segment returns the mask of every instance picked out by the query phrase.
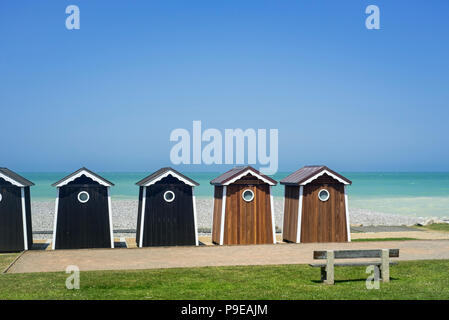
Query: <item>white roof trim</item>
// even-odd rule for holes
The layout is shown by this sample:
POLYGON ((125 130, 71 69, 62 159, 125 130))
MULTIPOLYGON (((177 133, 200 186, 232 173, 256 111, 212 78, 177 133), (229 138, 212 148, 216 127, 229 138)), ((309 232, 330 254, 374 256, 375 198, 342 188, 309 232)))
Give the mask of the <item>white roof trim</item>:
POLYGON ((78 178, 84 175, 100 184, 101 185, 108 187, 111 187, 112 185, 108 183, 107 183, 101 179, 100 179, 86 171, 87 170, 82 170, 77 174, 63 181, 57 185, 56 186, 56 187, 60 187, 64 186, 78 178))
POLYGON ((323 170, 310 178, 304 182, 299 185, 306 185, 319 177, 325 174, 327 174, 338 181, 346 185, 349 185, 349 183, 336 175, 332 173, 327 170, 323 170))
POLYGON ((260 175, 249 169, 247 169, 242 173, 230 180, 222 184, 224 186, 230 185, 231 184, 236 181, 242 177, 247 175, 248 173, 254 176, 268 184, 272 186, 276 185, 276 184, 260 175))
POLYGON ((26 187, 22 184, 21 184, 15 180, 7 176, 0 172, 0 177, 9 182, 18 187, 26 187))
POLYGON ((195 187, 196 185, 189 181, 184 178, 171 170, 168 170, 168 171, 161 175, 155 179, 143 185, 143 186, 147 187, 156 183, 169 175, 171 175, 177 179, 190 186, 195 187))

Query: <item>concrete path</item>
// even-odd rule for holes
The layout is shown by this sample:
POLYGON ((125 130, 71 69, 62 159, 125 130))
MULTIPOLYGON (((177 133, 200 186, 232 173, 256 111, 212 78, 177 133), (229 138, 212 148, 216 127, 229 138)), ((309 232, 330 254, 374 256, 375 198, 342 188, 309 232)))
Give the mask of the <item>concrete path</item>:
POLYGON ((425 231, 417 230, 415 231, 411 231, 403 232, 399 231, 379 232, 380 231, 373 232, 355 233, 351 233, 351 239, 355 240, 356 239, 368 239, 377 238, 375 239, 384 238, 388 238, 392 239, 397 238, 410 238, 422 240, 449 240, 449 232, 445 232, 425 231))
POLYGON ((296 244, 260 245, 242 246, 211 246, 189 247, 170 247, 102 249, 67 250, 45 251, 29 251, 22 255, 10 269, 7 273, 47 272, 64 271, 68 265, 77 265, 81 271, 96 270, 116 270, 211 266, 250 265, 306 264, 313 262, 312 255, 313 250, 338 249, 365 249, 400 248, 400 260, 441 259, 449 259, 449 240, 430 240, 426 241, 416 240, 414 241, 364 242, 344 243, 296 244))

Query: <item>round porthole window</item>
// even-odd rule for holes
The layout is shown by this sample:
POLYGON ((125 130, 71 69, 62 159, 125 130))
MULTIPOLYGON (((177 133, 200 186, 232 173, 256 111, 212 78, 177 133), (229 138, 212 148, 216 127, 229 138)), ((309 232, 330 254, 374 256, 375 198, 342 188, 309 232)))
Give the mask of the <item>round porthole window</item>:
POLYGON ((252 190, 246 189, 248 190, 243 191, 242 196, 243 200, 247 202, 251 202, 254 198, 254 194, 252 190))
POLYGON ((165 201, 168 202, 170 202, 174 201, 175 197, 175 196, 174 192, 170 191, 166 191, 163 196, 165 201))
POLYGON ((323 190, 320 190, 318 194, 318 198, 322 201, 323 201, 323 202, 328 200, 330 196, 329 192, 325 189, 321 189, 323 190))
POLYGON ((78 194, 78 201, 82 203, 84 203, 88 202, 90 197, 88 192, 84 191, 83 191, 78 194))

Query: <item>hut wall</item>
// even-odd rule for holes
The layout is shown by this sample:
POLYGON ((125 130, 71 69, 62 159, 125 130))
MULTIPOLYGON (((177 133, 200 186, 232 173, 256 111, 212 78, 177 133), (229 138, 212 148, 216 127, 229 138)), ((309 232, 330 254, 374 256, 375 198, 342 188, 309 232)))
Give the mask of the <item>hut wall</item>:
POLYGON ((236 183, 227 186, 226 207, 226 213, 224 229, 224 244, 264 244, 273 243, 273 235, 269 185, 260 183, 260 184, 247 185, 236 183), (242 192, 247 189, 253 190, 254 196, 254 200, 248 203, 242 199, 242 192))
POLYGON ((181 245, 196 245, 192 192, 192 187, 178 182, 166 180, 161 181, 146 188, 146 195, 143 242, 143 246, 158 246, 181 245), (175 193, 175 200, 172 202, 166 202, 163 197, 164 192, 169 190, 175 193))
POLYGON ((2 195, 2 200, 0 203, 0 252, 7 252, 20 251, 24 249, 24 242, 22 216, 21 189, 1 179, 5 182, 0 182, 0 192, 2 195))
POLYGON ((301 227, 301 242, 343 242, 347 241, 346 217, 345 205, 344 185, 340 183, 328 176, 324 175, 304 187, 301 227), (329 191, 330 195, 329 200, 324 202, 319 200, 318 195, 319 191, 324 188, 329 191))
POLYGON ((107 187, 99 185, 69 185, 60 188, 58 210, 56 238, 56 249, 89 248, 110 248, 111 246, 107 191, 107 187), (87 191, 90 197, 88 202, 82 204, 78 200, 78 194, 82 191, 87 191))
POLYGON ((300 187, 294 186, 285 186, 284 203, 284 210, 283 233, 283 238, 285 241, 296 242, 297 240, 298 220, 299 198, 299 191, 300 187))
POLYGON ((212 241, 217 244, 220 244, 221 226, 221 222, 223 199, 223 187, 221 186, 215 186, 214 189, 214 205, 213 218, 212 237, 212 241))

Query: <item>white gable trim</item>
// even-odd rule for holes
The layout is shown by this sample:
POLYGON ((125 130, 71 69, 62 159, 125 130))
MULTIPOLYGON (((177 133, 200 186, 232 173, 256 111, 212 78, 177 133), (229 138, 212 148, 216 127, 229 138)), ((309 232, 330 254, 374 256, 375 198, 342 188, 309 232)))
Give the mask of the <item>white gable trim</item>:
POLYGON ((143 187, 142 194, 143 195, 142 200, 141 216, 140 223, 141 221, 140 228, 139 241, 138 245, 139 247, 143 247, 143 236, 145 219, 146 197, 147 191, 146 187, 143 187))
POLYGON ((21 189, 21 198, 22 212, 23 228, 24 246, 24 250, 28 250, 28 243, 27 226, 26 213, 25 194, 25 190, 23 186, 21 189))
POLYGON ((276 184, 260 175, 249 169, 247 169, 242 173, 230 180, 224 183, 223 182, 223 186, 226 186, 231 184, 238 180, 244 176, 246 176, 248 173, 257 178, 272 186, 276 185, 276 184))
POLYGON ((114 239, 113 230, 112 215, 111 198, 110 191, 110 187, 107 187, 108 206, 108 211, 110 230, 111 248, 114 248, 114 239))
POLYGON ((224 243, 224 229, 226 214, 226 201, 227 187, 225 186, 223 186, 222 193, 222 208, 220 226, 220 243, 218 244, 223 245, 224 243))
POLYGON ((281 240, 282 238, 281 242, 284 238, 284 219, 286 204, 287 199, 286 195, 286 191, 285 189, 287 188, 284 188, 284 195, 282 211, 284 215, 283 216, 281 235, 281 240))
POLYGON ((192 193, 193 209, 194 219, 195 237, 195 245, 197 246, 199 245, 198 234, 197 216, 196 204, 196 200, 194 192, 194 187, 192 187, 192 193))
POLYGON ((55 202, 54 222, 53 227, 53 234, 52 249, 55 250, 56 244, 57 225, 57 221, 59 204, 60 189, 58 187, 57 189, 57 196, 55 202))
POLYGON ((275 223, 274 208, 274 204, 272 192, 272 186, 269 186, 270 197, 270 201, 271 217, 272 224, 273 240, 273 244, 276 244, 276 232, 275 223))
POLYGON ((56 186, 56 187, 60 187, 64 186, 78 178, 84 175, 102 185, 107 187, 111 187, 112 185, 97 177, 88 172, 84 170, 82 170, 77 174, 63 181, 57 185, 56 186))
POLYGON ((0 177, 9 182, 18 187, 25 187, 25 186, 16 181, 11 178, 7 176, 2 173, 0 173, 0 177))
POLYGON ((152 180, 144 185, 146 187, 152 185, 161 180, 169 175, 171 175, 184 183, 190 186, 195 187, 196 185, 191 182, 188 180, 187 180, 178 174, 177 174, 171 170, 168 171, 157 178, 153 180, 152 180))
POLYGON ((304 182, 299 185, 306 185, 308 184, 319 177, 325 174, 327 174, 338 181, 346 185, 349 185, 349 183, 336 175, 332 173, 327 170, 323 170, 310 178, 304 182))
POLYGON ((344 190, 345 206, 346 225, 347 231, 347 238, 348 242, 351 242, 350 222, 349 221, 349 210, 348 201, 347 188, 348 187, 344 186, 344 190))
POLYGON ((297 234, 296 243, 300 243, 301 242, 301 238, 302 220, 303 194, 304 187, 302 186, 300 186, 299 195, 298 209, 297 224, 297 234))

